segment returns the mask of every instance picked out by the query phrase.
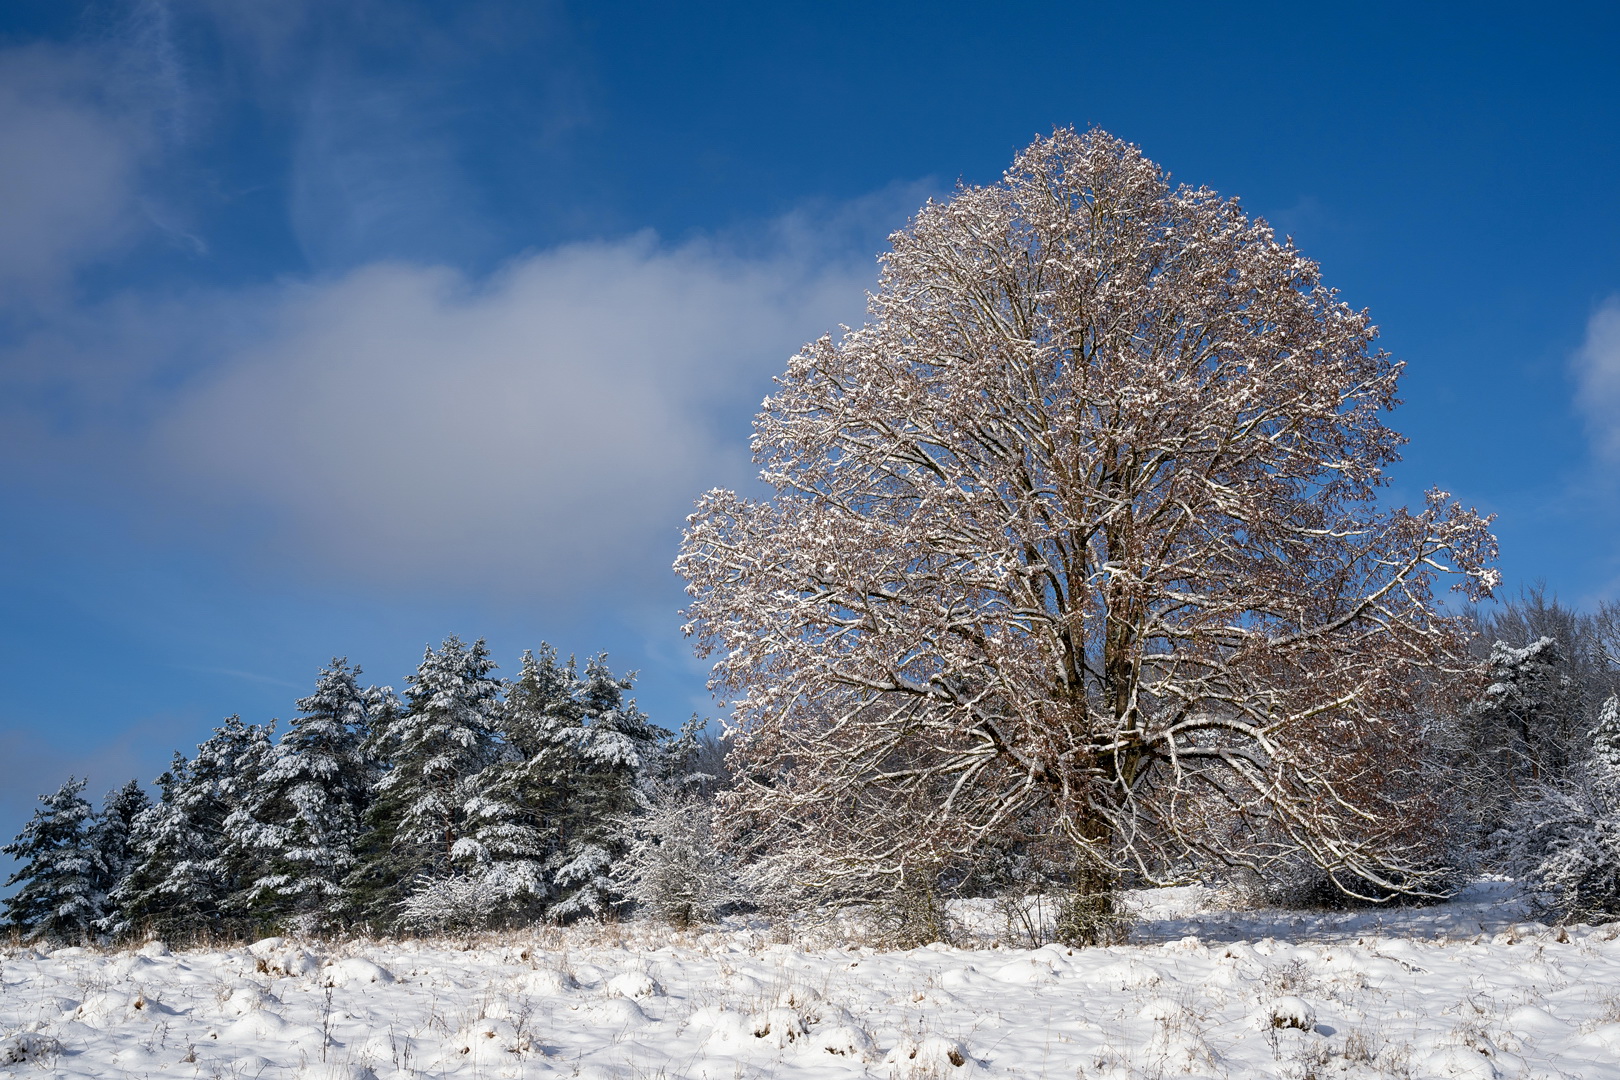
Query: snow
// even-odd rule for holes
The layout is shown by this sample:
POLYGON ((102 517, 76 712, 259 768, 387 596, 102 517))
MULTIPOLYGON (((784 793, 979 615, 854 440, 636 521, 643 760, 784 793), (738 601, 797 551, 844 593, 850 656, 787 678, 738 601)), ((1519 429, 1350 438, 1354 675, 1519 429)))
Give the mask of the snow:
POLYGON ((678 932, 643 923, 542 930, 465 940, 325 943, 276 938, 232 949, 10 950, 0 969, 0 1073, 67 1077, 244 1076, 394 1080, 415 1077, 780 1078, 1202 1077, 1620 1077, 1620 925, 1548 927, 1528 922, 1506 882, 1482 882, 1447 905, 1337 913, 1228 910, 1201 889, 1156 890, 1131 897, 1139 920, 1130 944, 1094 949, 1018 948, 998 941, 991 904, 954 905, 965 943, 887 952, 834 942, 824 928, 784 929, 744 919, 704 931, 678 932))

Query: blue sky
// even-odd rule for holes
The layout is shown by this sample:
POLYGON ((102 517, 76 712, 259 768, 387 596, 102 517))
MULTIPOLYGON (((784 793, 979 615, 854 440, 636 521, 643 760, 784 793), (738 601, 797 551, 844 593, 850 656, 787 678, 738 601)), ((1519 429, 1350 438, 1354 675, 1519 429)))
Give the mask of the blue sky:
POLYGON ((38 792, 88 771, 95 791, 155 772, 226 714, 284 718, 327 657, 345 654, 397 687, 430 641, 486 635, 506 670, 540 640, 640 671, 640 703, 667 725, 707 706, 702 672, 678 634, 681 589, 668 570, 686 507, 707 486, 749 484, 748 421, 773 376, 802 341, 859 317, 884 239, 929 195, 995 179, 1019 148, 1056 125, 1098 125, 1139 144, 1179 180, 1214 187, 1290 233, 1409 366, 1395 427, 1412 438, 1391 497, 1410 501, 1432 484, 1497 514, 1508 590, 1539 579, 1576 604, 1620 597, 1620 82, 1620 19, 1611 5, 845 5, 163 0, 12 0, 0 10, 0 833, 12 834, 38 792))

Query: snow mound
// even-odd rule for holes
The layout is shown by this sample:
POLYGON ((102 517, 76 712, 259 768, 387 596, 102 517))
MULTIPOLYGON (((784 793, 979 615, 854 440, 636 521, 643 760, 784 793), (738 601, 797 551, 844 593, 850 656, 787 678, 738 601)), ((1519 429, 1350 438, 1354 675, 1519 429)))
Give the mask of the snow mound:
POLYGON ((650 1018, 634 1000, 621 997, 616 997, 591 1003, 584 1011, 589 1018, 597 1023, 622 1030, 639 1027, 647 1024, 650 1018))
POLYGON ((0 1064, 10 1065, 39 1062, 60 1055, 64 1048, 56 1038, 37 1032, 23 1032, 0 1038, 0 1064))
POLYGON ((855 1024, 848 1022, 835 1022, 816 1027, 809 1037, 808 1044, 811 1048, 830 1054, 860 1061, 870 1061, 874 1057, 875 1045, 869 1033, 855 1024))
POLYGON ((518 976, 514 981, 519 988, 535 995, 549 996, 579 989, 579 984, 572 974, 549 967, 541 967, 518 976))
POLYGON ((610 978, 605 985, 609 993, 619 997, 635 999, 664 995, 664 988, 646 972, 628 971, 610 978))
POLYGON ((531 1044, 527 1035, 521 1034, 509 1020, 486 1017, 465 1026, 457 1032, 450 1046, 454 1052, 475 1062, 494 1064, 506 1061, 510 1056, 528 1051, 531 1044))
POLYGON ((250 945, 248 951, 256 961, 256 971, 274 976, 296 977, 316 973, 322 967, 322 958, 314 953, 295 945, 290 945, 282 938, 268 938, 250 945))
POLYGON ((388 984, 394 982, 394 976, 381 966, 361 958, 349 958, 328 964, 321 972, 319 981, 322 986, 331 987, 372 984, 388 984))
POLYGON ((1048 984, 1057 980, 1059 976, 1058 961, 1040 951, 1018 959, 986 973, 1000 982, 1018 985, 1035 985, 1048 984))
POLYGON ((1316 1013, 1314 1007, 1303 998, 1291 995, 1276 998, 1271 1001, 1259 1012, 1260 1027, 1276 1029, 1290 1028, 1310 1031, 1316 1027, 1316 1013))
POLYGON ((743 1045, 754 1038, 755 1024, 753 1017, 746 1013, 717 1006, 709 1006, 698 1010, 691 1016, 691 1023, 696 1029, 708 1031, 703 1045, 722 1049, 743 1045))
POLYGON ((120 1024, 139 1017, 152 1015, 160 1009, 140 991, 109 990, 88 996, 74 1011, 74 1019, 95 1027, 120 1024))
POLYGON ((313 1043, 318 1047, 321 1041, 321 1032, 310 1026, 290 1023, 276 1012, 263 1009, 249 1012, 218 1031, 215 1037, 222 1046, 240 1047, 266 1043, 292 1045, 313 1043))
POLYGON ((755 1018, 752 1027, 753 1036, 778 1049, 783 1049, 805 1038, 809 1032, 809 1026, 804 1017, 791 1007, 773 1007, 755 1018))
POLYGON ((971 1056, 960 1042, 937 1035, 930 1035, 919 1040, 903 1039, 885 1057, 884 1063, 895 1080, 930 1080, 943 1076, 971 1076, 981 1071, 983 1064, 971 1056))
POLYGON ((253 986, 241 986, 231 991, 221 1003, 221 1012, 228 1016, 245 1016, 249 1013, 281 1005, 279 1000, 259 987, 253 986))
POLYGON ((1503 1075, 1488 1055, 1467 1046, 1449 1046, 1438 1049, 1426 1056, 1420 1064, 1419 1075, 1424 1077, 1453 1078, 1460 1080, 1496 1080, 1503 1075))

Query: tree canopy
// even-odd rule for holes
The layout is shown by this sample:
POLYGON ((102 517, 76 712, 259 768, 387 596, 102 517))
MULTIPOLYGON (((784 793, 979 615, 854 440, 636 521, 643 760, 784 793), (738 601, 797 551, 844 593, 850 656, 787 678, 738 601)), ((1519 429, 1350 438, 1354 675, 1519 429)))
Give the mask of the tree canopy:
POLYGON ((676 564, 689 583, 688 631, 714 663, 711 687, 731 705, 743 782, 728 797, 734 823, 796 879, 890 885, 1036 820, 1066 836, 1088 860, 1162 879, 1201 857, 1256 866, 1286 851, 1353 879, 1406 888, 1422 869, 1400 826, 1412 799, 1387 766, 1414 738, 1430 676, 1462 656, 1463 627, 1443 613, 1434 591, 1442 576, 1473 599, 1496 584, 1489 522, 1434 490, 1420 509, 1380 510, 1376 496, 1403 439, 1385 424, 1402 366, 1375 347, 1376 327, 1321 282, 1317 266, 1226 197, 1175 185, 1136 148, 1100 131, 1060 130, 1025 149, 1000 181, 930 203, 891 242, 865 326, 815 340, 793 357, 755 423, 754 451, 774 498, 755 501, 718 489, 699 500, 676 564))

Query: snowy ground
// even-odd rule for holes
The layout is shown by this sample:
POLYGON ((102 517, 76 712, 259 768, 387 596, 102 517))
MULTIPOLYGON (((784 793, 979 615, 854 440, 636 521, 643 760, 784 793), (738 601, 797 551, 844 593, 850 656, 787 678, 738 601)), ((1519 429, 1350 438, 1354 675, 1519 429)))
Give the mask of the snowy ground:
MULTIPOLYGON (((642 926, 574 929, 479 943, 361 943, 324 947, 274 940, 245 949, 172 953, 159 944, 123 953, 13 951, 4 957, 0 983, 0 1074, 75 1077, 523 1077, 548 1075, 625 1078, 1056 1077, 1620 1077, 1620 927, 1556 929, 1528 925, 1502 886, 1482 885, 1439 907, 1340 914, 1220 911, 1200 890, 1160 890, 1137 897, 1141 921, 1129 946, 1090 950, 932 947, 896 952, 773 943, 758 927, 679 935, 642 926)), ((969 905, 957 913, 985 939, 1005 929, 989 907, 969 905)))

